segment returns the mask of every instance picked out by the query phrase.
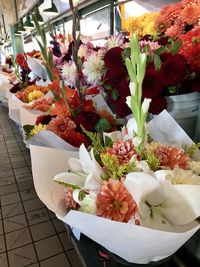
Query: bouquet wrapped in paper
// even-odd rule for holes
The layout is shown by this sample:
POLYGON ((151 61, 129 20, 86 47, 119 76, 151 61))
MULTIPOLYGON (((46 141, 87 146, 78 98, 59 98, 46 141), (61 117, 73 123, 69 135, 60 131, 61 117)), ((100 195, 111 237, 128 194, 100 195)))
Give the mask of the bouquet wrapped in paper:
POLYGON ((147 128, 146 121, 150 99, 142 99, 141 87, 145 72, 146 55, 140 52, 137 39, 134 35, 131 41, 131 58, 126 60, 126 64, 130 78, 130 88, 131 96, 127 98, 127 103, 133 112, 134 116, 121 131, 114 132, 107 134, 86 132, 92 143, 89 152, 82 143, 79 153, 32 146, 31 151, 33 174, 36 190, 40 198, 49 208, 55 212, 60 219, 117 255, 129 262, 143 264, 163 259, 171 255, 185 243, 200 227, 197 219, 200 215, 200 206, 199 202, 200 192, 200 163, 195 152, 199 149, 177 124, 166 111, 150 122, 147 128))

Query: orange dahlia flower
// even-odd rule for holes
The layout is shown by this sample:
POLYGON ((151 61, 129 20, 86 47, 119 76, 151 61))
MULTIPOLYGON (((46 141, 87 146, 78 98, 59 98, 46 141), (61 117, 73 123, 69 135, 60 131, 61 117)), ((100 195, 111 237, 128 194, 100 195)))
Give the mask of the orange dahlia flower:
POLYGON ((116 221, 123 222, 128 222, 133 215, 137 212, 137 206, 134 200, 131 195, 128 191, 124 186, 122 182, 123 181, 115 180, 111 180, 111 179, 103 185, 100 193, 97 197, 96 203, 97 209, 97 215, 102 217, 116 221))
POLYGON ((160 161, 160 165, 162 166, 160 167, 173 169, 173 168, 178 166, 180 168, 184 169, 188 169, 189 167, 189 159, 188 155, 186 155, 182 149, 179 149, 173 146, 158 146, 155 151, 156 156, 157 156, 160 161))

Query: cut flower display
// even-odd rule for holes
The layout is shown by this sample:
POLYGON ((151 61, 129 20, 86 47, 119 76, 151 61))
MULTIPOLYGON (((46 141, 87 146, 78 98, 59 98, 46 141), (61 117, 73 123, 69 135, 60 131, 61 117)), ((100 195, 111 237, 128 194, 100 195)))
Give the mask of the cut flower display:
MULTIPOLYGON (((172 125, 164 128, 170 130, 172 126, 174 130, 184 137, 190 148, 180 148, 165 142, 171 139, 155 125, 153 120, 149 126, 149 133, 155 141, 148 138, 146 120, 151 99, 142 99, 142 83, 144 78, 146 63, 146 54, 140 52, 137 37, 133 36, 131 40, 131 56, 125 60, 130 79, 130 95, 127 99, 127 103, 134 114, 134 118, 130 119, 125 127, 120 131, 105 134, 99 133, 85 132, 91 141, 91 145, 89 152, 83 144, 79 147, 79 156, 76 152, 71 156, 69 151, 55 151, 59 157, 66 155, 67 162, 62 159, 63 165, 53 171, 55 185, 50 181, 52 190, 44 196, 40 194, 41 198, 45 197, 45 202, 57 213, 59 218, 71 226, 77 229, 119 256, 131 262, 138 263, 146 263, 162 259, 172 254, 189 238, 200 228, 197 220, 200 214, 200 206, 198 201, 200 194, 198 167, 199 161, 193 158, 195 149, 199 147, 192 144, 172 118, 168 120, 172 125), (156 241, 154 246, 150 248, 146 241, 150 239, 156 241), (57 169, 61 170, 60 174, 56 174, 57 169), (147 254, 144 258, 144 248, 147 254), (57 188, 54 196, 54 187, 57 188), (182 170, 186 171, 184 176, 182 170), (67 216, 62 216, 68 212, 67 216)), ((40 185, 37 180, 41 170, 35 169, 36 163, 35 159, 38 148, 33 146, 31 149, 34 179, 40 193, 48 181, 50 170, 40 185)), ((48 168, 42 162, 40 168, 48 168)), ((165 111, 159 122, 166 116, 165 111)), ((40 157, 44 157, 48 151, 44 152, 40 157)), ((154 121, 159 121, 159 115, 154 121)))

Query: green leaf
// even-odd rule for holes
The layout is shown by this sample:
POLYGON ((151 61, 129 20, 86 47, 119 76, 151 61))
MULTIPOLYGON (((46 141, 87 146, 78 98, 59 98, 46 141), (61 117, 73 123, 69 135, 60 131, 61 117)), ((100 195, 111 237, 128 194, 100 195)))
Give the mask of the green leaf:
POLYGON ((24 125, 23 128, 27 136, 29 135, 31 131, 34 127, 34 125, 24 125))
POLYGON ((158 70, 156 71, 160 70, 161 66, 161 60, 159 55, 154 53, 153 58, 154 62, 155 70, 158 70))
POLYGON ((103 118, 99 119, 95 126, 95 129, 97 132, 108 131, 111 127, 110 123, 106 120, 106 119, 103 118))
POLYGON ((105 136, 104 140, 105 146, 110 147, 114 146, 113 145, 113 142, 111 138, 107 136, 105 136))
POLYGON ((113 89, 111 93, 113 99, 116 100, 118 99, 119 95, 119 93, 117 89, 113 89))
POLYGON ((160 47, 156 50, 154 52, 155 54, 159 55, 166 51, 167 49, 167 47, 163 46, 160 47))
POLYGON ((58 102, 60 99, 59 95, 57 95, 52 89, 51 91, 52 93, 56 102, 58 102))
POLYGON ((176 40, 172 45, 171 52, 174 54, 178 53, 181 47, 182 43, 182 41, 180 40, 176 40))

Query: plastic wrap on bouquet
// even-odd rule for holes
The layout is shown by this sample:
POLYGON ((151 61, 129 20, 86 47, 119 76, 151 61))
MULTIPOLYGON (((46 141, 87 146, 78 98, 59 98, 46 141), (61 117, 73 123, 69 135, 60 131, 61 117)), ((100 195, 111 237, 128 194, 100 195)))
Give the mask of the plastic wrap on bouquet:
POLYGON ((36 191, 39 197, 46 206, 51 210, 59 214, 64 216, 65 212, 63 201, 63 186, 53 183, 52 177, 57 173, 66 171, 68 167, 67 162, 68 157, 78 157, 78 152, 72 151, 53 149, 55 148, 48 148, 30 145, 30 150, 31 154, 32 170, 34 179, 34 183, 36 191))
POLYGON ((66 142, 58 136, 52 132, 51 131, 43 130, 39 132, 39 133, 27 140, 25 142, 28 147, 31 145, 39 146, 44 147, 54 148, 63 150, 72 151, 78 151, 78 148, 75 147, 66 142))
MULTIPOLYGON (((171 255, 177 251, 200 227, 199 223, 195 221, 189 221, 178 225, 171 230, 157 230, 129 223, 118 222, 81 212, 71 210, 68 214, 63 217, 64 211, 64 188, 57 184, 54 184, 51 179, 56 174, 61 173, 66 171, 68 167, 67 161, 70 156, 71 151, 65 151, 34 147, 31 146, 31 152, 33 177, 37 193, 42 201, 52 210, 56 213, 59 219, 68 224, 73 228, 77 229, 81 232, 113 253, 131 263, 146 264, 152 261, 158 261, 171 255), (42 185, 38 182, 41 181, 42 185)), ((158 139, 160 143, 192 145, 192 140, 182 130, 166 111, 164 111, 150 122, 150 132, 153 137, 158 139)), ((178 197, 180 203, 187 203, 187 207, 183 205, 186 212, 191 213, 195 219, 200 210, 197 202, 195 208, 187 201, 181 193, 178 197)), ((126 187, 133 188, 129 178, 125 178, 126 187)), ((200 190, 197 188, 195 192, 195 197, 200 195, 200 190)), ((77 153, 71 157, 77 158, 79 153, 77 153)), ((158 191, 150 191, 154 196, 158 191)), ((69 177, 73 181, 73 173, 69 177)), ((83 153, 81 158, 87 162, 87 158, 83 159, 83 153)), ((76 169, 80 168, 78 164, 76 169)), ((76 166, 76 159, 74 163, 76 166)))

